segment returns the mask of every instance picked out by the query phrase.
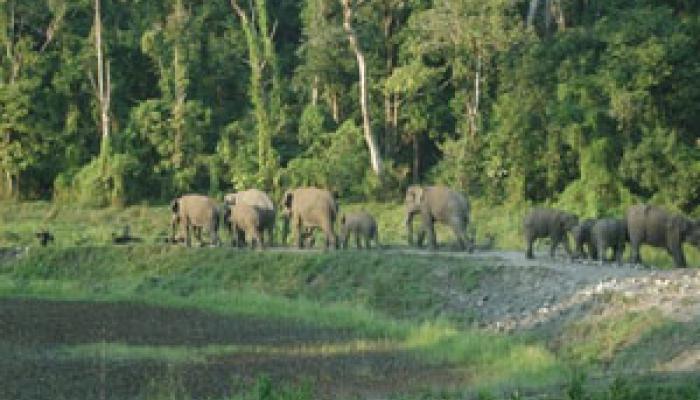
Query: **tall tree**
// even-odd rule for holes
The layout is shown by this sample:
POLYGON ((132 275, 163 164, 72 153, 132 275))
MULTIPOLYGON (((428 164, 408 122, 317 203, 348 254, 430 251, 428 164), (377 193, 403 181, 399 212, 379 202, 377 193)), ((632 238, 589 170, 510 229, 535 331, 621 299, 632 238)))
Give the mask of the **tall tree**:
POLYGON ((272 39, 274 32, 269 28, 267 8, 265 0, 255 0, 249 10, 245 10, 238 4, 237 0, 231 0, 231 5, 239 19, 246 38, 251 75, 250 95, 254 110, 258 140, 258 177, 262 185, 268 188, 272 187, 275 170, 278 164, 277 158, 272 145, 272 137, 280 131, 284 123, 279 73, 272 39))
POLYGON ((353 28, 353 20, 354 4, 354 0, 340 0, 343 8, 343 26, 346 33, 349 44, 356 57, 358 70, 359 80, 360 99, 359 99, 362 116, 362 122, 364 138, 369 151, 371 167, 376 175, 380 176, 382 172, 382 163, 379 146, 373 133, 370 118, 368 90, 367 87, 367 69, 365 61, 365 57, 356 34, 353 28))

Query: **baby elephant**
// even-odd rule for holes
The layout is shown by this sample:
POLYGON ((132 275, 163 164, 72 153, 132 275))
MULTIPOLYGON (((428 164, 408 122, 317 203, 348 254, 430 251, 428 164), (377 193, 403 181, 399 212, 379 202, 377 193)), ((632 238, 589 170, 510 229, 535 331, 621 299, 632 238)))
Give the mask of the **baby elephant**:
POLYGON ((592 228, 596 221, 595 219, 585 219, 575 226, 571 231, 575 244, 575 257, 589 258, 594 260, 597 259, 596 245, 593 241, 591 233, 592 228), (586 250, 583 249, 585 245, 586 250))
POLYGON ((241 247, 245 246, 246 239, 250 242, 251 248, 255 248, 256 244, 261 250, 264 247, 262 239, 262 234, 261 211, 256 207, 241 203, 233 205, 226 206, 224 213, 224 221, 225 225, 228 229, 231 236, 232 246, 241 247))
POLYGON ((607 261, 605 256, 608 248, 613 248, 613 258, 617 261, 618 265, 622 265, 622 258, 627 238, 627 229, 625 221, 621 219, 609 218, 596 220, 591 230, 591 235, 597 249, 597 257, 600 263, 607 261))
POLYGON ((374 241, 377 247, 380 247, 377 225, 375 218, 365 211, 360 211, 341 215, 340 240, 344 248, 348 248, 348 242, 350 235, 354 235, 356 240, 356 248, 362 248, 361 242, 361 238, 364 238, 365 247, 369 250, 372 239, 374 241))

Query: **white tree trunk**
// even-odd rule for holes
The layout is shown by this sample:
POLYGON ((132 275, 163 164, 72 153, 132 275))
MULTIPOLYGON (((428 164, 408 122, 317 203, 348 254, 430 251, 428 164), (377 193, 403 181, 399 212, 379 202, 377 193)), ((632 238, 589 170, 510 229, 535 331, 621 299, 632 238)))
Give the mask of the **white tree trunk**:
POLYGON ((105 65, 102 43, 101 30, 100 0, 95 0, 95 43, 97 55, 98 95, 98 100, 100 105, 101 125, 101 135, 103 141, 108 140, 110 135, 109 126, 110 91, 109 64, 105 65))
POLYGON ((528 28, 532 27, 539 3, 539 0, 530 0, 530 3, 527 17, 526 24, 528 28))
POLYGON ((371 166, 376 175, 380 177, 382 170, 382 164, 378 146, 371 130, 371 126, 368 108, 368 99, 366 79, 366 67, 364 55, 359 46, 357 37, 352 27, 352 8, 350 4, 350 0, 341 0, 343 8, 344 19, 343 26, 352 50, 355 54, 357 59, 360 85, 360 102, 363 124, 364 137, 369 149, 371 166))

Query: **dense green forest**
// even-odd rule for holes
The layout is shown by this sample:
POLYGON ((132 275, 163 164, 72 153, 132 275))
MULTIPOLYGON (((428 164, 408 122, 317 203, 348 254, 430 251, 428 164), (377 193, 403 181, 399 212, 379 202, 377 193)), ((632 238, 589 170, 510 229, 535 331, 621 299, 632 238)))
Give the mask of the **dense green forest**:
POLYGON ((345 199, 397 199, 406 186, 414 182, 442 182, 493 203, 560 201, 587 214, 602 214, 636 200, 652 201, 697 214, 700 195, 700 2, 687 0, 30 0, 0 0, 0 197, 69 201, 98 206, 164 200, 183 192, 221 193, 235 188, 258 187, 275 192, 288 186, 311 184, 333 188, 345 199))

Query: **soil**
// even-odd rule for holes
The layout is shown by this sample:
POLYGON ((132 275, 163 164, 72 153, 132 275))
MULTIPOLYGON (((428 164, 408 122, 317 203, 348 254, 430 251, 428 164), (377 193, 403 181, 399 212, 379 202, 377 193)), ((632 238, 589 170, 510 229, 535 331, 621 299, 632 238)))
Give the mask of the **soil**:
POLYGON ((193 399, 223 398, 241 391, 248 391, 263 374, 279 384, 299 385, 307 382, 314 391, 314 398, 363 397, 452 386, 463 380, 465 374, 456 374, 447 366, 427 365, 400 351, 371 351, 323 355, 275 354, 244 352, 226 356, 211 356, 204 362, 167 363, 148 360, 110 360, 106 362, 98 357, 76 359, 56 358, 56 347, 84 344, 107 343, 159 346, 251 345, 300 346, 346 341, 357 336, 341 330, 317 328, 293 321, 259 319, 245 316, 222 316, 189 309, 172 309, 125 303, 101 303, 35 300, 0 300, 0 354, 0 399, 148 399, 167 391, 168 399, 175 393, 193 399))

